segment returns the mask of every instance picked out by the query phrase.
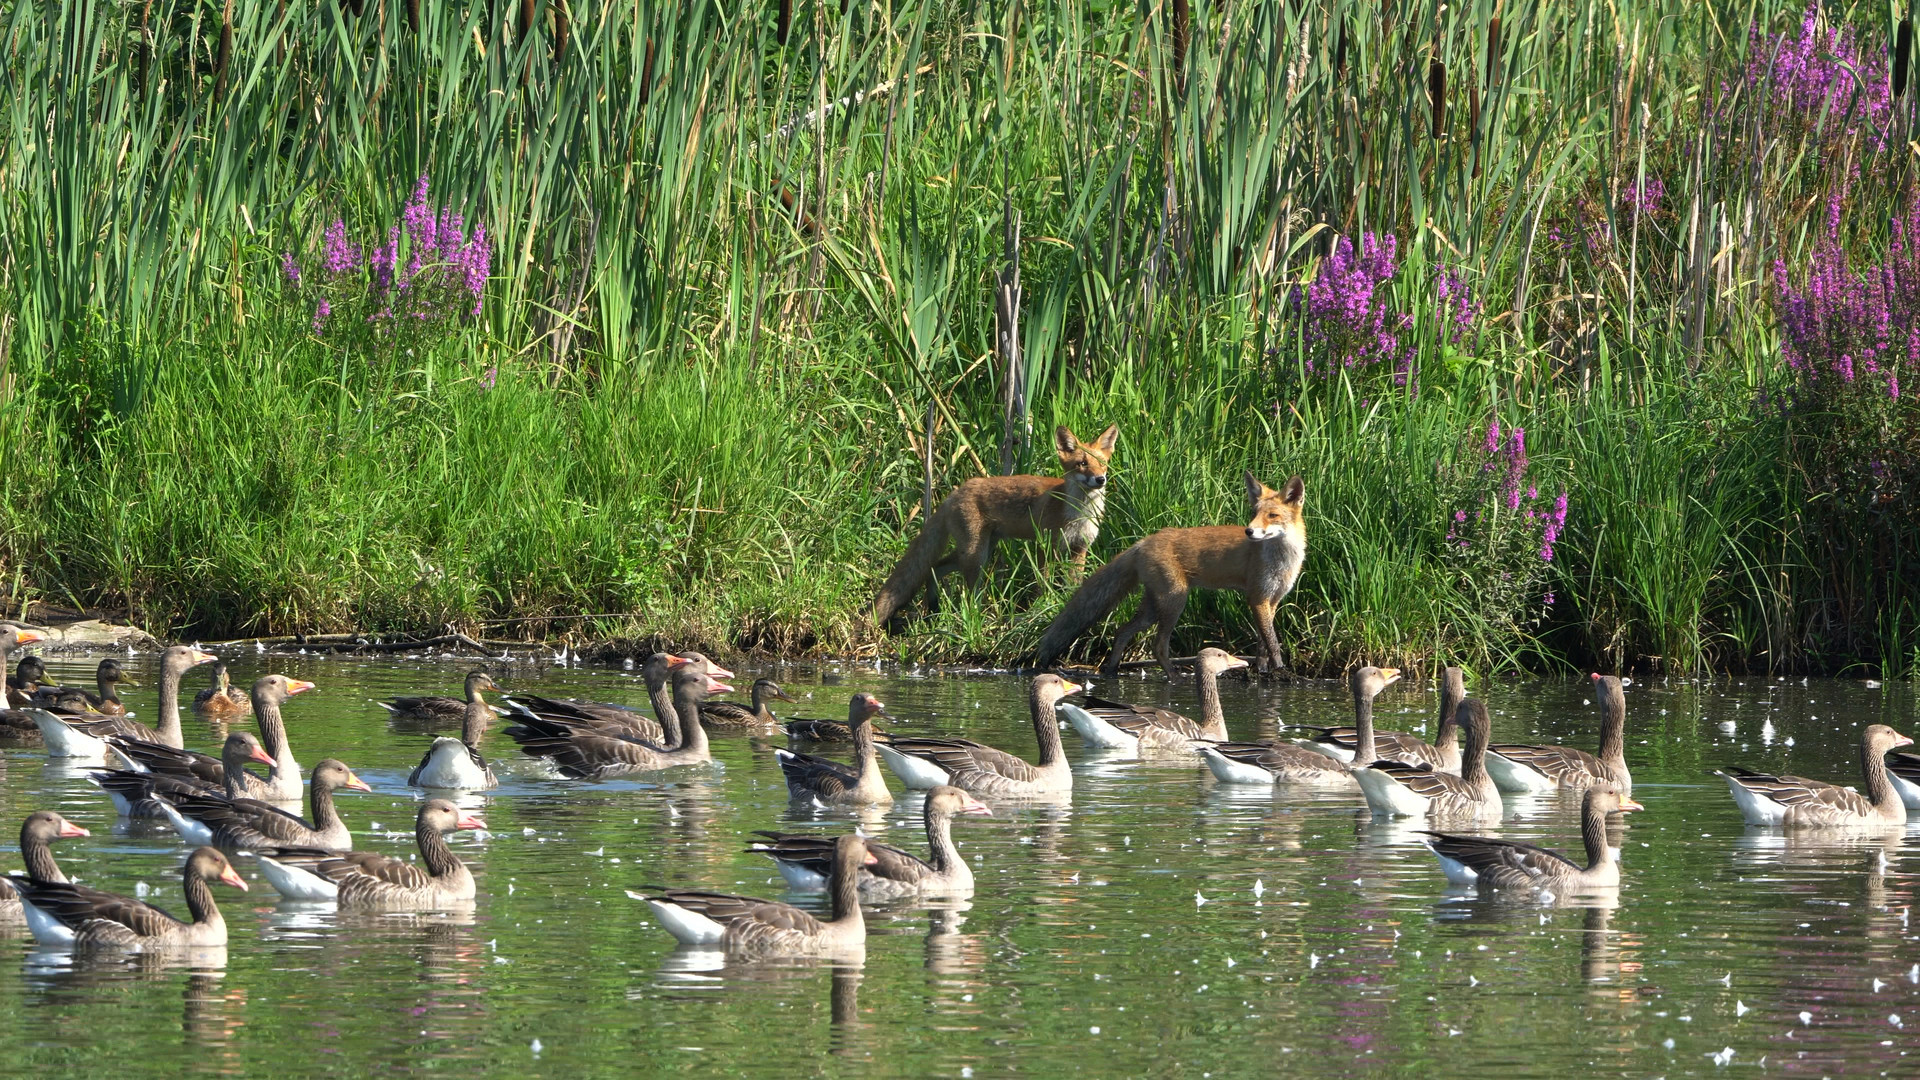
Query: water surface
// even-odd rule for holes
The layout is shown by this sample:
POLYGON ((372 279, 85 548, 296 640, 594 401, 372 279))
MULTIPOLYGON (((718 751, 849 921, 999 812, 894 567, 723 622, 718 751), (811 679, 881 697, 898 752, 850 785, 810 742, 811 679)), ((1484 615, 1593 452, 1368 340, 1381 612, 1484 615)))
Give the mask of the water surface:
MULTIPOLYGON (((1907 685, 1759 680, 1639 683, 1628 690, 1628 753, 1645 810, 1620 830, 1627 880, 1614 905, 1493 903, 1451 892, 1410 825, 1371 824, 1355 796, 1222 787, 1198 764, 1116 761, 1063 735, 1077 771, 1070 804, 996 807, 996 817, 958 821, 955 831, 980 880, 972 901, 870 907, 871 942, 859 968, 795 961, 723 966, 679 951, 624 889, 671 883, 797 900, 763 858, 743 852, 752 829, 861 827, 920 850, 918 796, 875 816, 791 809, 767 740, 717 739, 718 766, 593 785, 553 780, 496 734, 486 744, 503 786, 479 799, 492 832, 454 837, 480 882, 480 902, 464 916, 369 916, 279 905, 249 866, 252 893, 218 890, 232 931, 227 953, 192 967, 44 954, 19 928, 0 928, 0 1057, 10 1072, 58 1068, 145 1073, 429 1070, 465 1075, 602 1075, 685 1069, 746 1075, 1355 1075, 1692 1075, 1761 1068, 1781 1075, 1914 1075, 1920 1016, 1920 927, 1910 926, 1914 839, 1792 835, 1746 828, 1712 767, 1729 762, 1857 783, 1854 743, 1866 723, 1919 727, 1907 685)), ((464 668, 440 663, 243 656, 233 665, 238 683, 272 669, 320 683, 285 709, 302 764, 338 755, 377 790, 340 799, 361 848, 409 852, 416 795, 403 782, 426 744, 419 729, 390 723, 370 697, 457 690, 464 668)), ((96 834, 58 847, 70 874, 183 911, 176 869, 185 850, 169 832, 122 823, 79 770, 17 748, 5 752, 0 811, 9 837, 30 810, 53 807, 96 834)), ((961 734, 1032 755, 1023 681, 1007 676, 925 676, 830 666, 769 672, 805 701, 794 714, 841 717, 854 691, 879 693, 902 731, 961 734)), ((1498 740, 1594 743, 1598 722, 1584 681, 1485 686, 1498 740)), ((1349 707, 1334 683, 1261 686, 1227 678, 1222 693, 1235 737, 1270 737, 1280 722, 1339 722, 1349 707)), ((642 704, 645 689, 626 671, 513 664, 493 668, 502 686, 642 704)), ((1579 852, 1575 804, 1513 800, 1499 834, 1579 852)), ((1430 685, 1398 685, 1379 700, 1382 726, 1426 732, 1437 700, 1430 685)), ((1126 677, 1102 691, 1191 708, 1191 688, 1126 677)), ((188 715, 189 745, 215 746, 213 725, 188 715)), ((93 661, 52 662, 62 679, 85 680, 93 661)), ((155 709, 150 687, 128 696, 143 718, 155 709)), ((152 686, 151 658, 137 658, 132 673, 152 686)))

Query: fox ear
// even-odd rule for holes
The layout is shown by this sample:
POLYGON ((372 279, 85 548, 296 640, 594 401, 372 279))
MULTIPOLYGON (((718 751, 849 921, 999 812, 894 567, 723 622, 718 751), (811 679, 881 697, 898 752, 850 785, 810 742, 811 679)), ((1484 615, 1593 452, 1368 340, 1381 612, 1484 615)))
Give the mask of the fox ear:
POLYGON ((1118 431, 1117 424, 1111 424, 1095 441, 1095 445, 1102 453, 1111 454, 1114 450, 1117 440, 1118 431))
POLYGON ((1071 454, 1078 450, 1079 444, 1073 432, 1065 425, 1061 425, 1056 428, 1055 439, 1057 451, 1062 454, 1071 454))
POLYGON ((1263 482, 1258 479, 1251 470, 1246 470, 1243 477, 1249 506, 1257 504, 1267 489, 1263 482))
POLYGON ((1282 494, 1283 501, 1290 505, 1299 506, 1304 500, 1304 483, 1302 477, 1296 474, 1290 478, 1286 484, 1282 494))

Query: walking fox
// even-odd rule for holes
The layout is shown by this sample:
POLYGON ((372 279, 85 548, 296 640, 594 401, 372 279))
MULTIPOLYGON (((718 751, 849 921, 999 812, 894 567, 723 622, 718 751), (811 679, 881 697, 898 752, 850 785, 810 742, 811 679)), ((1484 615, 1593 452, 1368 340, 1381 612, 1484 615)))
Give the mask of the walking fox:
POLYGON ((1268 488, 1249 471, 1244 476, 1250 512, 1249 525, 1163 529, 1139 541, 1092 575, 1077 590, 1044 633, 1035 655, 1037 667, 1050 667, 1078 635, 1113 611, 1137 586, 1145 588, 1138 614, 1120 630, 1102 670, 1113 674, 1132 639, 1149 625, 1159 623, 1154 649, 1157 660, 1171 679, 1170 637, 1192 588, 1233 589, 1247 598, 1262 640, 1260 670, 1285 670, 1273 622, 1278 603, 1292 591, 1302 568, 1307 545, 1303 513, 1304 485, 1300 476, 1291 477, 1280 493, 1268 488))
POLYGON ((941 573, 958 568, 969 586, 975 586, 999 539, 1033 540, 1044 534, 1053 546, 1064 542, 1076 573, 1083 568, 1087 550, 1096 538, 1104 509, 1109 467, 1117 439, 1117 425, 1111 425, 1095 440, 1084 444, 1064 424, 1055 430, 1055 447, 1064 476, 1056 478, 1026 475, 971 478, 959 486, 939 505, 889 576, 873 605, 875 624, 885 625, 909 602, 917 590, 941 573))

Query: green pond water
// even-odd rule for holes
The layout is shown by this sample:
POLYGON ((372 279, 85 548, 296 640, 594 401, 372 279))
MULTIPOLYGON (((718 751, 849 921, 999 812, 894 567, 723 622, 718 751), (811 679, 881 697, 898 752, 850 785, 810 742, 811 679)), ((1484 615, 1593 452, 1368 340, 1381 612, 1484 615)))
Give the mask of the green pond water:
MULTIPOLYGON (((1868 722, 1918 727, 1908 685, 1756 680, 1638 683, 1628 690, 1628 753, 1644 810, 1624 823, 1625 884, 1614 907, 1493 903, 1451 891, 1410 825, 1371 824, 1357 796, 1222 787, 1201 764, 1118 761, 1063 735, 1077 775, 1070 805, 1008 806, 954 826, 980 881, 972 901, 869 907, 870 943, 859 968, 804 961, 738 964, 680 951, 624 889, 671 883, 825 904, 786 893, 770 863, 743 850, 754 828, 864 829, 921 850, 917 795, 874 817, 792 809, 767 740, 716 739, 717 766, 599 784, 553 780, 497 733, 485 744, 503 785, 478 798, 492 831, 452 838, 481 883, 475 911, 457 917, 357 915, 283 905, 242 859, 252 892, 217 889, 232 932, 227 951, 185 965, 45 953, 18 927, 0 928, 0 1070, 13 1075, 348 1074, 401 1071, 477 1076, 649 1074, 998 1076, 1529 1075, 1920 1076, 1920 927, 1908 923, 1919 863, 1913 838, 1788 835, 1745 827, 1712 767, 1726 762, 1857 782, 1854 740, 1868 722)), ((416 798, 404 779, 425 748, 420 730, 391 723, 370 697, 457 690, 464 664, 241 655, 235 681, 278 670, 320 684, 285 708, 291 741, 303 764, 338 755, 377 790, 340 799, 359 847, 408 853, 416 798)), ((7 835, 30 810, 52 807, 95 832, 56 849, 69 874, 182 910, 177 869, 185 849, 167 830, 123 823, 77 768, 9 748, 0 793, 7 835)), ((879 693, 900 731, 962 734, 1032 755, 1024 680, 1002 674, 915 676, 833 665, 768 671, 804 701, 792 714, 841 718, 851 692, 879 693)), ((1595 742, 1598 721, 1585 680, 1484 685, 1499 740, 1595 742)), ((1236 738, 1270 737, 1282 722, 1340 722, 1350 707, 1337 684, 1257 685, 1226 677, 1222 696, 1236 738)), ((505 687, 642 704, 645 689, 628 671, 496 663, 505 687)), ((1578 853, 1575 804, 1513 800, 1499 833, 1578 853)), ((1437 699, 1431 685, 1399 684, 1379 699, 1384 727, 1427 731, 1437 699)), ((1127 677, 1100 687, 1115 697, 1192 707, 1192 688, 1127 677)), ((152 659, 133 658, 135 712, 154 715, 152 659)), ((56 658, 55 675, 84 682, 93 659, 56 658)), ((189 714, 188 745, 213 748, 219 733, 189 714)))

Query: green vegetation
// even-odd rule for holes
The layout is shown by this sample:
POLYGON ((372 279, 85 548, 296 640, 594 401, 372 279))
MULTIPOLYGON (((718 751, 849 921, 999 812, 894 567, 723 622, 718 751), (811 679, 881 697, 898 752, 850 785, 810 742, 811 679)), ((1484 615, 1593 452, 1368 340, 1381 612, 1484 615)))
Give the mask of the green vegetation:
MULTIPOLYGON (((1920 663, 1920 510, 1898 482, 1859 510, 1841 471, 1914 477, 1912 397, 1857 415, 1827 411, 1780 358, 1775 262, 1798 274, 1835 220, 1863 266, 1880 257, 1912 188, 1913 93, 1888 97, 1886 9, 1835 10, 1859 31, 1855 82, 1810 104, 1780 58, 1802 15, 1785 3, 1157 4, 496 4, 16 3, 0 20, 0 571, 11 595, 124 607, 149 627, 201 636, 350 629, 691 638, 719 648, 896 651, 923 659, 1010 658, 1030 645, 1065 594, 1026 545, 1004 545, 990 585, 887 640, 866 623, 865 605, 918 518, 929 415, 936 489, 1013 460, 1045 472, 1052 424, 1123 429, 1100 558, 1156 527, 1235 519, 1241 469, 1308 480, 1309 567, 1279 626, 1304 669, 1332 670, 1356 655, 1418 663, 1443 654, 1481 665, 1913 671, 1920 663), (400 222, 423 174, 436 205, 483 225, 492 262, 479 312, 381 322, 360 262, 329 283, 320 272, 335 219, 369 252, 400 222), (995 286, 1019 251, 1021 364, 1012 377, 996 346, 995 286), (1338 277, 1337 236, 1364 250, 1366 233, 1399 238, 1389 278, 1338 277), (1476 472, 1505 475, 1512 427, 1525 428, 1527 500, 1476 472), (1551 562, 1539 557, 1540 514, 1562 489, 1570 507, 1551 562)), ((1176 644, 1253 640, 1236 597, 1193 603, 1176 644)))

